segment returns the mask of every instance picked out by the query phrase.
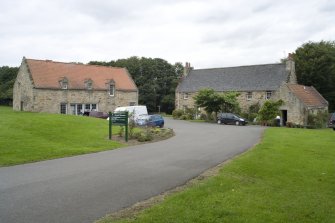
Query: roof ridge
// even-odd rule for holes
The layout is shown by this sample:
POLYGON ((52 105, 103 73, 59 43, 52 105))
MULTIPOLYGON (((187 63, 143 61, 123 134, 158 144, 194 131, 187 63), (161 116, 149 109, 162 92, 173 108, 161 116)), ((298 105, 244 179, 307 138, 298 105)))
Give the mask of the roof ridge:
POLYGON ((125 69, 122 67, 106 66, 102 65, 98 65, 86 64, 79 62, 64 62, 56 61, 48 59, 43 60, 39 59, 24 58, 27 60, 31 60, 43 62, 59 63, 62 64, 70 64, 75 65, 88 66, 103 67, 110 68, 121 69, 125 69))
POLYGON ((218 69, 233 68, 248 67, 262 66, 273 65, 286 65, 283 63, 271 63, 269 64, 263 64, 249 65, 233 66, 228 67, 224 67, 210 68, 192 69, 195 70, 214 70, 218 69))

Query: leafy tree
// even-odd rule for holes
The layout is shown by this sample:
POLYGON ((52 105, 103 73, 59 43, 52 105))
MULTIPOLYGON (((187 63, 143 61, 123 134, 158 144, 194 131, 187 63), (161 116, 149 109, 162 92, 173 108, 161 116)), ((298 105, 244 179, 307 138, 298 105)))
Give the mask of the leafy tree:
POLYGON ((262 105, 262 106, 259 111, 258 116, 259 119, 262 123, 267 125, 271 123, 279 113, 279 107, 285 103, 281 100, 276 101, 268 100, 262 105))
POLYGON ((139 90, 139 104, 143 104, 147 105, 149 112, 158 111, 158 105, 161 112, 171 113, 174 108, 175 99, 175 89, 178 83, 179 78, 182 74, 183 70, 183 67, 181 63, 177 63, 173 65, 162 59, 158 58, 147 58, 143 57, 139 58, 134 56, 127 59, 120 59, 115 61, 105 62, 93 61, 88 64, 91 64, 108 66, 121 67, 126 67, 136 84, 139 90))
POLYGON ((308 42, 297 48, 293 56, 296 66, 296 71, 298 83, 303 85, 314 86, 325 98, 329 103, 329 108, 331 111, 335 111, 335 45, 335 41, 322 41, 320 42, 308 42))
POLYGON ((241 111, 239 104, 237 100, 237 98, 240 94, 241 93, 233 92, 227 92, 222 94, 223 99, 223 103, 221 106, 221 111, 224 112, 236 113, 240 113, 241 111))
POLYGON ((19 68, 18 67, 14 67, 2 66, 4 67, 0 67, 0 104, 6 105, 10 105, 12 103, 13 97, 13 88, 14 84, 18 71, 19 68))
POLYGON ((207 112, 208 116, 212 113, 214 112, 216 117, 218 112, 220 111, 225 112, 234 112, 238 113, 240 110, 239 103, 238 105, 237 99, 238 93, 234 92, 219 93, 214 91, 213 89, 205 88, 206 89, 201 89, 194 98, 196 105, 200 107, 203 107, 206 112, 207 112))

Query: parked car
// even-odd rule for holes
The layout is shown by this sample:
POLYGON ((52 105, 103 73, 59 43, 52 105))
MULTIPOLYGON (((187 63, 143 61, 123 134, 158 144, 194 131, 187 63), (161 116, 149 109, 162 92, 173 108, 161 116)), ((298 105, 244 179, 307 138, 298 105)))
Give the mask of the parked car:
POLYGON ((99 118, 106 119, 109 117, 108 113, 101 112, 97 111, 92 111, 88 112, 85 114, 85 111, 83 115, 88 115, 86 116, 99 118))
POLYGON ((220 124, 227 124, 242 125, 246 125, 247 123, 247 121, 243 118, 242 118, 235 114, 229 113, 219 113, 217 119, 217 123, 220 124))
POLYGON ((164 120, 162 116, 157 114, 153 114, 155 115, 149 115, 146 125, 148 126, 155 127, 160 127, 160 128, 164 127, 164 120))
POLYGON ((149 118, 149 115, 143 115, 139 116, 136 120, 134 120, 136 125, 141 126, 146 126, 149 118))
POLYGON ((332 113, 328 122, 328 126, 329 128, 333 128, 334 132, 335 130, 335 113, 332 113))
POLYGON ((153 115, 143 115, 138 118, 135 122, 138 126, 145 126, 156 127, 160 127, 160 128, 164 127, 164 120, 162 116, 160 115, 155 114, 153 115))
POLYGON ((148 115, 147 107, 144 105, 138 105, 136 106, 132 106, 118 107, 113 111, 116 112, 123 112, 128 111, 130 116, 132 116, 132 119, 134 119, 136 123, 137 118, 138 119, 142 117, 140 116, 148 115))

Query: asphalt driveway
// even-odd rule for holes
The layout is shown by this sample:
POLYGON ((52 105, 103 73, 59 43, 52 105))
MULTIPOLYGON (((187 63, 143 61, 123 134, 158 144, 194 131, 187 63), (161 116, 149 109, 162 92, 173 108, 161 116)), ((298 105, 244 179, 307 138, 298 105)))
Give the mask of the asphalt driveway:
POLYGON ((264 129, 258 126, 231 126, 203 123, 195 123, 166 119, 166 126, 174 129, 176 136, 164 141, 91 154, 34 163, 9 167, 0 168, 0 223, 29 223, 66 222, 90 223, 108 213, 122 209, 142 200, 146 199, 183 184, 208 169, 248 149, 258 142, 264 129))

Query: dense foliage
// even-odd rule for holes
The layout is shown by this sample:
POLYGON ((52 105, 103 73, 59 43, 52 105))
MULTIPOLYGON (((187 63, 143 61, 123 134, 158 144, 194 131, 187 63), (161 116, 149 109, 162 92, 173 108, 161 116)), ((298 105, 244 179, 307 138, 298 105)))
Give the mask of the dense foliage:
POLYGON ((0 67, 0 104, 5 105, 10 105, 11 101, 12 103, 13 95, 13 86, 18 72, 18 68, 17 67, 13 67, 3 66, 4 67, 0 67))
MULTIPOLYGON (((195 102, 198 107, 202 107, 208 114, 213 113, 222 112, 226 112, 239 113, 240 111, 239 103, 237 102, 237 98, 239 94, 235 92, 231 92, 221 93, 216 92, 212 89, 206 88, 208 89, 201 89, 194 98, 195 102)), ((215 116, 216 118, 216 113, 215 116)))
POLYGON ((282 100, 275 101, 269 100, 267 100, 262 106, 259 111, 258 115, 259 121, 260 121, 265 125, 270 125, 271 123, 279 113, 279 107, 284 104, 282 100))
POLYGON ((171 113, 174 108, 175 96, 175 90, 180 76, 182 75, 183 67, 181 63, 176 63, 172 65, 166 61, 160 58, 130 57, 130 58, 107 62, 91 61, 89 64, 119 67, 126 67, 138 87, 139 93, 139 103, 147 106, 149 112, 155 112, 159 111, 169 113, 171 113))
POLYGON ((293 56, 296 66, 296 71, 298 82, 299 84, 303 84, 309 86, 314 86, 325 98, 329 103, 329 111, 335 111, 335 41, 322 41, 320 42, 308 42, 297 48, 293 56))

